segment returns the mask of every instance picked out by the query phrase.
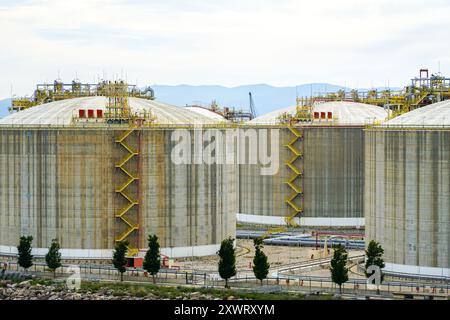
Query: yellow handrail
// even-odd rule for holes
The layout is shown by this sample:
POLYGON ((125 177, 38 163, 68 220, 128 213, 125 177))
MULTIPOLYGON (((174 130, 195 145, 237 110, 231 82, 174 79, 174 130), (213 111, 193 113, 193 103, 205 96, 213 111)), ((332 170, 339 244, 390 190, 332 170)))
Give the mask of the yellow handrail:
MULTIPOLYGON (((114 190, 118 193, 129 203, 114 215, 115 217, 120 219, 126 226, 126 230, 115 239, 118 242, 123 241, 133 232, 139 229, 139 225, 130 220, 130 218, 126 216, 132 208, 138 205, 139 201, 135 199, 125 191, 132 183, 139 179, 138 174, 130 173, 130 169, 126 169, 125 166, 129 161, 139 154, 139 153, 126 143, 126 139, 134 132, 135 128, 132 127, 119 136, 115 141, 117 143, 123 147, 123 148, 129 153, 114 166, 118 168, 128 177, 126 181, 114 190)), ((139 250, 130 245, 128 248, 128 255, 131 256, 138 254, 139 250)))
POLYGON ((304 210, 300 207, 299 207, 294 203, 294 199, 298 196, 302 194, 302 188, 294 183, 297 179, 303 175, 302 169, 295 166, 295 161, 303 156, 302 155, 301 151, 296 148, 295 145, 296 142, 303 137, 302 133, 295 128, 289 124, 288 127, 289 131, 295 136, 285 145, 293 154, 293 155, 289 160, 285 162, 286 166, 293 172, 292 176, 285 182, 290 188, 293 192, 285 201, 293 211, 293 212, 284 218, 288 226, 297 226, 293 219, 304 210))

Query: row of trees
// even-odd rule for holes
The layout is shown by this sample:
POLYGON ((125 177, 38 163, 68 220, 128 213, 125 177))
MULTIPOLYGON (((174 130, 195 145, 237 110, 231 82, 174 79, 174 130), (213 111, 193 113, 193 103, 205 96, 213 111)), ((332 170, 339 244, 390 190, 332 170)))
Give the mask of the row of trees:
MULTIPOLYGON (((228 287, 228 280, 236 275, 236 256, 233 238, 230 237, 222 241, 219 251, 217 253, 219 257, 218 269, 220 277, 225 280, 225 287, 228 287)), ((348 282, 348 254, 346 249, 341 245, 334 246, 334 252, 330 264, 330 268, 332 281, 338 285, 341 293, 343 283, 348 282)), ((156 235, 148 235, 148 249, 144 257, 143 267, 152 277, 154 283, 156 281, 155 277, 159 271, 161 266, 160 244, 156 235)), ((382 256, 384 252, 380 244, 372 240, 365 251, 366 255, 365 271, 366 277, 373 276, 373 271, 369 268, 375 265, 379 270, 379 283, 383 282, 384 276, 381 271, 385 266, 382 256)), ((255 254, 253 260, 253 271, 255 276, 263 285, 263 280, 267 278, 270 266, 267 255, 262 251, 263 247, 263 239, 257 237, 254 241, 255 254)), ((33 236, 21 236, 18 248, 18 264, 27 271, 33 265, 32 246, 33 236)), ((128 260, 126 255, 128 250, 128 242, 119 242, 116 245, 113 255, 113 264, 120 274, 121 281, 123 281, 123 274, 127 269, 128 260)), ((61 261, 60 246, 57 239, 53 239, 50 247, 45 257, 47 267, 55 274, 57 269, 62 266, 61 261)))
MULTIPOLYGON (((228 279, 236 275, 236 260, 234 244, 234 239, 231 237, 222 241, 220 249, 217 254, 219 255, 219 263, 218 267, 220 276, 226 281, 226 287, 228 287, 228 279)), ((161 264, 160 246, 157 235, 148 235, 148 249, 144 257, 143 267, 152 277, 154 282, 156 282, 155 277, 159 271, 161 264)), ((254 240, 255 254, 253 261, 253 270, 256 278, 262 282, 267 276, 270 266, 268 259, 264 252, 262 251, 263 243, 262 239, 258 238, 254 240)), ((33 265, 32 244, 33 236, 21 236, 18 248, 18 265, 27 271, 33 265)), ((123 274, 126 272, 128 263, 127 254, 129 242, 118 242, 113 253, 113 264, 119 273, 121 281, 123 281, 123 274)), ((47 267, 56 274, 56 270, 62 265, 61 262, 60 245, 56 239, 53 239, 48 252, 45 257, 47 267)))
MULTIPOLYGON (((18 265, 27 271, 33 265, 32 246, 33 236, 22 236, 19 243, 18 248, 18 265)), ((60 245, 57 239, 53 239, 50 247, 48 252, 45 257, 46 264, 49 269, 53 272, 55 277, 56 271, 62 265, 61 262, 60 245)))
MULTIPOLYGON (((160 245, 158 241, 158 237, 155 235, 148 235, 148 249, 144 257, 143 268, 152 276, 154 284, 156 282, 155 275, 159 272, 161 264, 160 245)), ((113 264, 120 274, 121 278, 121 281, 123 281, 123 274, 126 270, 127 265, 128 261, 126 257, 126 254, 128 250, 128 242, 117 242, 113 255, 113 264)))
MULTIPOLYGON (((339 291, 342 292, 342 285, 348 281, 348 253, 344 246, 340 245, 334 246, 333 256, 330 263, 331 280, 339 286, 339 291)), ((228 287, 228 279, 236 275, 234 243, 234 239, 228 238, 222 242, 221 247, 218 253, 220 258, 219 263, 219 274, 225 281, 225 286, 228 287)), ((384 252, 380 244, 372 240, 369 244, 366 252, 365 274, 368 278, 374 275, 370 267, 378 267, 379 273, 378 285, 384 280, 384 276, 381 271, 385 266, 382 256, 384 252)), ((261 238, 254 239, 255 253, 253 261, 253 271, 256 278, 262 282, 267 276, 270 266, 266 255, 262 252, 263 242, 261 238)))
MULTIPOLYGON (((228 288, 228 280, 232 277, 236 275, 236 260, 234 244, 234 239, 231 237, 222 241, 220 249, 217 254, 219 255, 219 260, 218 269, 220 277, 225 280, 225 287, 228 288)), ((266 255, 262 250, 263 246, 263 240, 260 238, 255 238, 254 240, 255 254, 253 260, 253 266, 252 268, 256 279, 260 280, 262 286, 262 281, 267 278, 270 266, 268 259, 266 255)))
MULTIPOLYGON (((148 240, 149 249, 146 253, 143 265, 144 269, 152 276, 155 282, 155 275, 160 271, 160 246, 156 235, 149 235, 148 240)), ((22 236, 17 248, 18 252, 18 264, 26 271, 33 266, 32 244, 33 238, 32 236, 22 236)), ((113 255, 113 265, 119 272, 121 276, 121 280, 123 280, 123 274, 126 270, 128 261, 126 256, 128 249, 128 242, 119 242, 116 246, 113 255)), ((53 239, 49 248, 48 252, 45 257, 47 267, 56 275, 56 270, 62 266, 61 260, 60 245, 57 239, 53 239)))
MULTIPOLYGON (((220 275, 225 281, 225 287, 228 287, 228 280, 232 277, 236 275, 236 258, 234 244, 234 239, 231 237, 222 241, 220 249, 217 253, 219 257, 218 271, 220 275)), ((159 272, 161 263, 160 258, 160 246, 156 235, 150 235, 148 238, 148 249, 145 255, 143 265, 143 269, 147 271, 153 278, 153 282, 155 282, 155 275, 159 272)), ((253 270, 256 278, 262 282, 267 276, 270 266, 268 259, 264 252, 262 251, 263 243, 262 239, 258 238, 254 240, 255 254, 253 261, 253 270)), ((120 274, 121 281, 123 281, 123 273, 126 271, 127 261, 126 255, 128 243, 126 242, 119 242, 116 246, 113 255, 113 264, 120 274)))
MULTIPOLYGON (((378 242, 371 240, 365 252, 366 256, 365 269, 365 275, 367 278, 377 276, 380 278, 374 280, 376 284, 381 284, 384 279, 384 276, 381 270, 386 266, 382 257, 384 250, 378 242), (375 272, 374 267, 378 269, 379 273, 374 275, 375 272)), ((340 245, 334 246, 334 252, 332 260, 331 258, 330 268, 332 281, 339 286, 339 291, 342 292, 342 285, 348 281, 348 272, 349 270, 347 266, 348 260, 348 253, 344 246, 340 245)))

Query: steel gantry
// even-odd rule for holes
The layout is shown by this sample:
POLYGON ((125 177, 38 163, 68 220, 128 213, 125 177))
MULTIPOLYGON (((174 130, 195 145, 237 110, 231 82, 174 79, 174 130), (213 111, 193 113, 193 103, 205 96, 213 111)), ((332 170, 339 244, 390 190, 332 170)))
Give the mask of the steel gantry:
MULTIPOLYGON (((70 83, 63 83, 59 78, 51 84, 37 84, 36 89, 31 97, 16 97, 12 98, 11 106, 9 109, 10 112, 24 110, 34 106, 55 101, 84 97, 101 96, 110 96, 110 87, 117 85, 118 81, 113 82, 104 80, 97 83, 81 83, 79 80, 75 79, 70 83)), ((141 90, 135 85, 122 82, 125 87, 127 96, 151 100, 155 99, 153 89, 150 87, 146 87, 141 90)))

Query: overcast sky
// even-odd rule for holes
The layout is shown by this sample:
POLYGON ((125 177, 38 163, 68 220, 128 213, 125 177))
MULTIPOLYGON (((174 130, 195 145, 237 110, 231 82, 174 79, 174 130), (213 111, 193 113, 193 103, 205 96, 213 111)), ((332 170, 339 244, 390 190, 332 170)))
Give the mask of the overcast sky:
POLYGON ((18 95, 31 94, 37 82, 53 81, 59 74, 62 79, 69 82, 77 75, 82 82, 90 82, 104 76, 111 78, 121 76, 139 84, 216 84, 230 86, 245 84, 264 83, 279 86, 318 82, 364 87, 389 85, 402 87, 425 66, 436 72, 440 61, 441 72, 450 75, 450 0, 415 1, 359 0, 302 1, 298 0, 138 0, 131 1, 81 0, 74 1, 0 0, 0 98, 9 97, 11 89, 18 95))

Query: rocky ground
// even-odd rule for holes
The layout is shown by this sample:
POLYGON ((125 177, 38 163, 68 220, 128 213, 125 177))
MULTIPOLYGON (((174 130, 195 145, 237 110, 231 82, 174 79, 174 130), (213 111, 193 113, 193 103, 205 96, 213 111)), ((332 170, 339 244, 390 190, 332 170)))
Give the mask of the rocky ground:
MULTIPOLYGON (((165 299, 200 300, 210 300, 219 299, 210 294, 206 294, 199 292, 180 292, 178 296, 174 296, 165 294, 161 295, 143 290, 132 290, 128 291, 109 288, 101 288, 97 291, 83 289, 76 291, 68 289, 59 284, 34 284, 28 280, 20 283, 6 283, 4 282, 0 284, 0 300, 160 300, 165 299)), ((234 299, 231 295, 228 299, 234 299)))
POLYGON ((271 287, 260 287, 261 291, 257 290, 249 291, 237 289, 202 288, 182 286, 144 285, 139 284, 112 282, 105 283, 89 282, 82 282, 81 288, 75 291, 68 289, 63 283, 40 279, 29 280, 16 283, 4 280, 0 282, 0 300, 256 300, 266 300, 279 299, 284 300, 291 299, 296 300, 311 299, 315 300, 320 299, 329 299, 333 297, 326 295, 318 296, 313 294, 309 295, 276 291, 270 292, 271 287))

